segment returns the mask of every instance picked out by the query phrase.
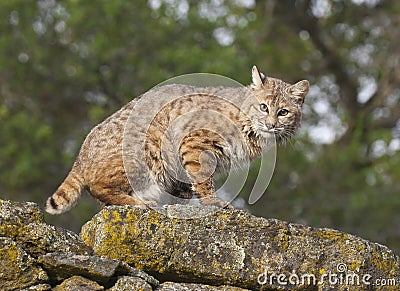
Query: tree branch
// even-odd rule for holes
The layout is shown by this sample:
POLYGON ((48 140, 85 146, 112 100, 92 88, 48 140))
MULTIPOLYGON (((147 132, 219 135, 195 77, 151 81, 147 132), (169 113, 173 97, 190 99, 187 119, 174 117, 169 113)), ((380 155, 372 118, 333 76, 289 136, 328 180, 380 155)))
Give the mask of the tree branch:
MULTIPOLYGON (((358 87, 358 82, 350 75, 348 73, 346 69, 346 62, 337 52, 337 50, 329 46, 328 41, 324 41, 329 37, 323 32, 320 21, 315 17, 309 13, 311 5, 311 0, 306 0, 301 2, 297 15, 296 21, 298 26, 303 30, 309 31, 310 38, 316 49, 318 49, 322 54, 325 61, 327 70, 331 72, 335 77, 338 84, 340 84, 340 90, 341 92, 340 97, 345 107, 348 117, 356 115, 360 109, 360 107, 357 101, 358 87)), ((350 123, 352 118, 347 118, 350 123)), ((349 124, 349 128, 353 127, 349 124)))
POLYGON ((397 124, 400 120, 400 106, 396 106, 392 112, 392 114, 388 117, 383 118, 379 119, 374 122, 373 121, 372 127, 375 129, 393 129, 397 124))

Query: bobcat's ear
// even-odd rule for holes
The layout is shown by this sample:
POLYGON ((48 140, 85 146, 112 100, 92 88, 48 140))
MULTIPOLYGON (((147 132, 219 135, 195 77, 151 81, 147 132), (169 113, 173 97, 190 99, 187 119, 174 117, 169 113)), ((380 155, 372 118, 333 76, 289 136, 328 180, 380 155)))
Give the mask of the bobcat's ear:
POLYGON ((263 86, 264 82, 266 79, 265 75, 264 74, 259 72, 256 66, 254 65, 252 68, 252 81, 251 88, 256 89, 261 89, 263 86))
POLYGON ((304 103, 304 99, 308 92, 310 86, 309 81, 305 80, 302 80, 293 85, 292 84, 289 88, 290 95, 291 93, 295 99, 301 104, 304 103))

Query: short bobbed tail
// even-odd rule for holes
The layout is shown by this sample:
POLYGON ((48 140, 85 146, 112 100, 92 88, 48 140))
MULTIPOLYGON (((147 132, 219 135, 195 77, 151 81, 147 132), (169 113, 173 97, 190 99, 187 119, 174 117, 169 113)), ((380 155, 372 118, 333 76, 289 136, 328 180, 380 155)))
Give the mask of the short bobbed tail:
POLYGON ((71 209, 77 202, 83 191, 85 185, 82 175, 78 173, 73 170, 72 169, 66 178, 53 195, 48 198, 45 204, 45 209, 47 213, 54 214, 60 214, 65 212, 71 209))

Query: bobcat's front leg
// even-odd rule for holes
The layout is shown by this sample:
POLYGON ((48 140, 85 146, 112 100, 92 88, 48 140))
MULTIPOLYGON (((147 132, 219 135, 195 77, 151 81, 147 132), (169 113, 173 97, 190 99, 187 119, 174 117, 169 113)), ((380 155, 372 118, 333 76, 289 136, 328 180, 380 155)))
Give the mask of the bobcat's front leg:
POLYGON ((223 208, 232 208, 232 206, 227 202, 223 201, 216 196, 215 191, 214 182, 212 177, 210 177, 210 178, 200 183, 196 183, 192 185, 193 190, 196 194, 200 200, 203 205, 214 205, 223 208))
POLYGON ((215 205, 221 207, 226 207, 230 206, 229 203, 220 200, 216 195, 213 178, 217 165, 217 154, 212 146, 217 142, 215 139, 220 137, 214 133, 210 133, 209 131, 201 129, 188 134, 183 141, 180 147, 180 155, 183 166, 190 180, 194 194, 198 196, 202 204, 207 205, 215 205))

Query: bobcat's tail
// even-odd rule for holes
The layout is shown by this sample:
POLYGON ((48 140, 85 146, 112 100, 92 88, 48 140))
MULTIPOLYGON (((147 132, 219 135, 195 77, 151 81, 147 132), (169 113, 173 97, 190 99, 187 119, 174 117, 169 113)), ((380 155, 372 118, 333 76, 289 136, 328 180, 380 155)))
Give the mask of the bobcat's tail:
POLYGON ((65 212, 69 210, 76 204, 78 199, 81 195, 83 191, 85 185, 84 180, 81 174, 77 173, 73 168, 66 178, 56 191, 52 196, 48 198, 45 204, 45 209, 47 213, 54 214, 60 214, 65 212))

